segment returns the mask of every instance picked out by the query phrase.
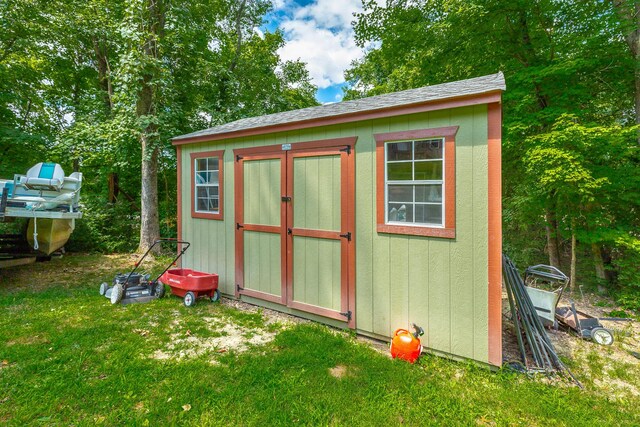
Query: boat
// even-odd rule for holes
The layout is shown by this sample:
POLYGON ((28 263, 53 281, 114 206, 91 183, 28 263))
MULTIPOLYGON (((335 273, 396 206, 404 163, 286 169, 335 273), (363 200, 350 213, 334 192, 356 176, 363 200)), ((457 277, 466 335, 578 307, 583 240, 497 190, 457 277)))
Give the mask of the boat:
POLYGON ((79 204, 82 182, 82 173, 74 172, 66 176, 61 166, 55 163, 41 162, 30 168, 24 175, 16 174, 13 179, 0 179, 0 222, 9 221, 19 218, 25 218, 29 221, 26 238, 32 248, 39 253, 46 255, 50 255, 64 246, 75 228, 75 220, 83 217, 79 204))

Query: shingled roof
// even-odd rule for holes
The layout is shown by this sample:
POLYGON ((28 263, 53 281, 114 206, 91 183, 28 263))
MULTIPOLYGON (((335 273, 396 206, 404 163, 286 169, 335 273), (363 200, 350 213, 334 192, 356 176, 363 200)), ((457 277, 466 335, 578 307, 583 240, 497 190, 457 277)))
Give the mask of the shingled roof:
POLYGON ((242 119, 207 129, 175 137, 173 140, 175 144, 185 143, 195 139, 202 140, 211 135, 213 139, 218 139, 223 135, 233 137, 235 133, 256 129, 265 129, 266 134, 269 128, 279 125, 321 120, 335 117, 356 115, 360 113, 389 110, 400 107, 427 103, 455 98, 466 97, 498 91, 504 91, 506 88, 503 73, 499 73, 475 78, 402 91, 359 99, 278 113, 242 119))

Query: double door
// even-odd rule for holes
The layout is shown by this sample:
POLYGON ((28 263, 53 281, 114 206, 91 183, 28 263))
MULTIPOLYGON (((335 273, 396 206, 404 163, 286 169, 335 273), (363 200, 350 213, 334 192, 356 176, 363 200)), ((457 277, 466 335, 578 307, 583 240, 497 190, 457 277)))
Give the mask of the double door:
POLYGON ((284 305, 291 308, 346 322, 349 327, 355 327, 355 280, 354 262, 355 258, 354 211, 354 138, 342 138, 333 140, 235 150, 236 293, 284 305))

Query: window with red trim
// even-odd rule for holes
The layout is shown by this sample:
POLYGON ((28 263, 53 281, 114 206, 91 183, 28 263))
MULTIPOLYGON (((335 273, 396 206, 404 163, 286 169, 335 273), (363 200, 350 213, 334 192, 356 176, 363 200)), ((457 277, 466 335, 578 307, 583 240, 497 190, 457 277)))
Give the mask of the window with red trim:
POLYGON ((376 134, 377 190, 377 231, 385 233, 406 234, 451 238, 455 238, 455 137, 458 127, 448 127, 376 134))
POLYGON ((220 220, 223 219, 223 157, 224 151, 211 151, 207 152, 191 153, 191 209, 192 217, 197 218, 216 219, 220 220))

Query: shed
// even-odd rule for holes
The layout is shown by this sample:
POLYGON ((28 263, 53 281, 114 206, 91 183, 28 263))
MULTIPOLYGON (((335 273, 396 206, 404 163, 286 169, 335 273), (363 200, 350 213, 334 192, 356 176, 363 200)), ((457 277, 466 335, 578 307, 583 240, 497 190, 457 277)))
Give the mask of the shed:
POLYGON ((501 365, 501 96, 506 87, 502 73, 476 78, 354 100, 239 120, 172 139, 177 149, 178 187, 178 236, 193 245, 183 258, 183 266, 218 274, 220 292, 243 301, 356 331, 367 336, 388 340, 396 328, 407 328, 413 322, 426 329, 423 345, 435 353, 501 365))

